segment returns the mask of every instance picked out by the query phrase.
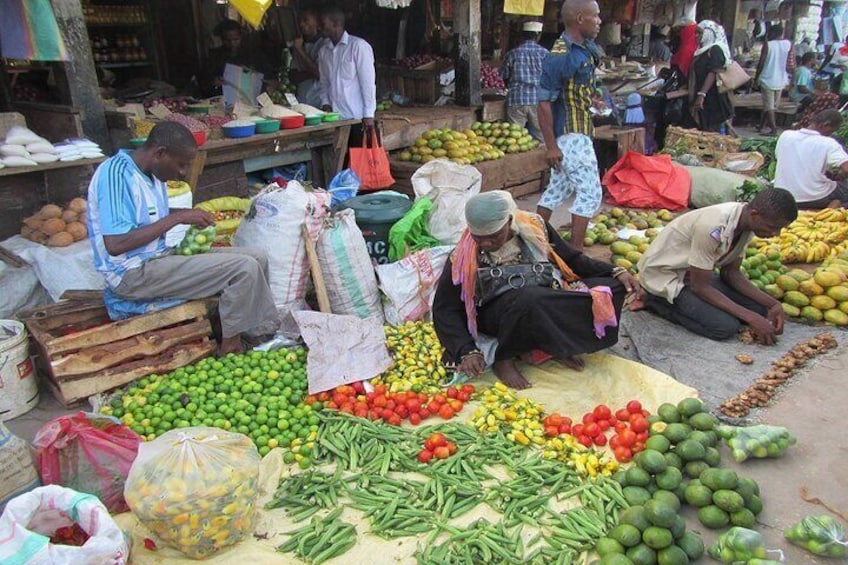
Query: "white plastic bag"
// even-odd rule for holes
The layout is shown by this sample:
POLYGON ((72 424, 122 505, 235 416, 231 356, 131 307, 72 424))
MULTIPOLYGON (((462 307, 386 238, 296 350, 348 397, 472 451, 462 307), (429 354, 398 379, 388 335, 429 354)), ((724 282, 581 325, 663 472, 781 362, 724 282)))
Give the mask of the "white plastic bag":
POLYGON ((465 204, 469 198, 481 192, 482 175, 478 169, 469 165, 460 165, 446 159, 436 159, 423 165, 412 175, 411 180, 416 199, 425 196, 434 202, 434 207, 430 215, 429 224, 429 232, 444 245, 456 245, 466 226, 465 213, 465 204))
POLYGON ((0 461, 4 462, 0 470, 0 511, 2 511, 6 503, 15 496, 33 489, 40 485, 39 477, 33 461, 32 453, 29 446, 25 441, 11 433, 0 420, 0 461))
MULTIPOLYGON (((190 209, 193 205, 193 194, 191 190, 168 197, 168 206, 170 210, 179 209, 190 209)), ((182 241, 190 226, 186 224, 180 224, 170 229, 166 234, 166 245, 170 247, 175 247, 182 241)))
POLYGON ((387 321, 393 325, 400 325, 406 322, 422 320, 430 312, 437 285, 448 257, 453 248, 449 246, 440 246, 415 252, 398 261, 384 265, 377 265, 376 270, 379 280, 380 289, 388 298, 391 308, 386 307, 387 321))
POLYGON ((281 331, 287 338, 299 336, 296 324, 291 317, 291 311, 306 308, 305 299, 310 279, 308 263, 302 233, 302 226, 306 226, 313 239, 317 234, 322 219, 329 209, 330 195, 324 191, 307 191, 298 181, 290 181, 284 190, 275 184, 269 185, 253 199, 249 210, 241 222, 234 236, 233 245, 241 247, 250 247, 265 251, 269 258, 270 286, 275 304, 282 320, 281 331))
POLYGON ((127 540, 102 503, 94 496, 56 485, 48 485, 18 496, 8 503, 0 519, 0 563, 12 563, 26 565, 122 565, 129 562, 130 547, 127 540), (91 537, 80 547, 50 543, 49 537, 60 527, 72 526, 75 522, 91 537))
POLYGON ((374 269, 362 232, 356 224, 354 210, 345 209, 324 220, 318 235, 316 250, 333 314, 356 316, 363 319, 377 316, 382 322, 383 316, 380 296, 374 269))

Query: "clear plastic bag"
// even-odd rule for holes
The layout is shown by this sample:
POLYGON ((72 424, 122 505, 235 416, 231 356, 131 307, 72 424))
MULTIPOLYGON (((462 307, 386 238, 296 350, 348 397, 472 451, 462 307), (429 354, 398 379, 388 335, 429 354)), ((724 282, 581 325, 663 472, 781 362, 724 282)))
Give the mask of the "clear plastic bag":
POLYGON ((784 427, 765 425, 757 425, 748 427, 718 426, 717 432, 726 442, 735 461, 742 462, 750 458, 779 458, 783 456, 788 448, 796 443, 796 438, 784 427))
POLYGON ((247 436, 207 427, 190 427, 167 432, 158 438, 141 446, 126 483, 125 494, 128 504, 139 520, 166 544, 193 558, 205 558, 239 541, 252 532, 255 519, 260 457, 255 446, 247 436))
POLYGON ((727 564, 746 564, 753 559, 766 559, 768 552, 765 547, 762 536, 759 532, 741 527, 733 527, 721 536, 709 547, 708 552, 712 558, 727 564))
POLYGON ((797 524, 784 531, 784 537, 792 543, 816 555, 835 558, 845 558, 848 554, 848 544, 845 527, 835 519, 827 515, 806 517, 797 524))
POLYGON ((137 454, 141 440, 140 436, 114 418, 81 412, 73 415, 58 417, 44 425, 38 432, 33 442, 38 470, 44 485, 57 484, 98 497, 112 514, 129 510, 124 498, 124 483, 137 454))

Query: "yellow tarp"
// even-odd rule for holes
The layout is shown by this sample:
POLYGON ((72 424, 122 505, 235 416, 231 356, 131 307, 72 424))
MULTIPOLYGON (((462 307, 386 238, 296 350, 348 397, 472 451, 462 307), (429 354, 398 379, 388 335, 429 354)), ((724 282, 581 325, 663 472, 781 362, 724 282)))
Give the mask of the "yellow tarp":
POLYGON ((263 18, 265 13, 272 3, 272 0, 230 0, 230 4, 234 7, 245 20, 255 28, 259 27, 263 18))
MULTIPOLYGON (((647 409, 653 412, 663 402, 676 403, 683 398, 697 396, 696 391, 649 367, 611 355, 595 354, 585 357, 587 367, 581 372, 570 370, 555 362, 550 362, 538 367, 521 366, 522 371, 535 386, 519 393, 542 404, 548 412, 556 411, 577 419, 601 402, 614 409, 622 407, 631 399, 639 399, 647 409)), ((256 530, 257 537, 250 538, 201 563, 210 565, 283 564, 302 563, 290 554, 279 554, 274 549, 288 538, 281 533, 302 527, 305 523, 295 524, 288 519, 281 508, 270 511, 260 510, 256 530)), ((347 508, 341 518, 357 525, 360 543, 342 556, 327 562, 332 565, 367 563, 378 565, 385 563, 394 565, 414 564, 416 547, 426 536, 386 540, 367 534, 367 523, 360 523, 360 511, 347 508)), ((172 565, 197 565, 198 561, 183 557, 177 552, 162 545, 154 552, 144 549, 144 537, 155 539, 130 512, 114 517, 119 525, 133 536, 132 564, 137 565, 167 564, 172 565)), ((281 478, 288 475, 290 466, 282 463, 282 450, 276 448, 262 460, 260 508, 271 498, 281 478)), ((495 521, 501 516, 483 503, 456 521, 457 526, 467 524, 480 517, 495 521)), ((478 403, 469 403, 459 415, 459 422, 471 417, 478 403)), ((478 385, 489 386, 495 382, 495 377, 489 372, 478 385)))

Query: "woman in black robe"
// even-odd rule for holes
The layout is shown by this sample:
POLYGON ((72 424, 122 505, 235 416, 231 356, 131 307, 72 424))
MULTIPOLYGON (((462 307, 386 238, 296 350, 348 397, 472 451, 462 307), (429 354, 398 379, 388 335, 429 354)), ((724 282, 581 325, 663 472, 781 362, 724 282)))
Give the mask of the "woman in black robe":
POLYGON ((494 337, 498 342, 493 369, 496 376, 507 385, 519 389, 531 386, 515 365, 515 357, 537 349, 549 354, 570 368, 581 370, 584 362, 577 356, 610 347, 618 341, 618 322, 626 294, 641 294, 639 284, 626 270, 589 258, 566 243, 551 226, 535 215, 517 210, 511 195, 503 191, 492 191, 471 198, 466 207, 467 229, 446 265, 437 288, 433 306, 433 319, 436 332, 444 349, 443 362, 457 371, 475 377, 485 370, 485 359, 474 341, 477 332, 494 337), (548 272, 560 273, 559 280, 546 276, 548 272), (500 284, 508 280, 511 273, 513 286, 500 284))

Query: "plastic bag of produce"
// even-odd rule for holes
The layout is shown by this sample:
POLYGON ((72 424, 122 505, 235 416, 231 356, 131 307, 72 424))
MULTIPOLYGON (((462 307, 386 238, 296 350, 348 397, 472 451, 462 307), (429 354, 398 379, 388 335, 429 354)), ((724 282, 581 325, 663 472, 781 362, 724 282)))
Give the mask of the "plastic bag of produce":
POLYGON ((762 535, 756 531, 740 527, 733 527, 717 539, 708 549, 708 553, 712 558, 724 563, 747 563, 752 559, 766 559, 768 552, 764 545, 762 535))
POLYGON ((141 440, 140 436, 116 419, 106 416, 80 412, 73 415, 59 417, 45 424, 38 432, 33 442, 36 453, 37 467, 44 485, 57 484, 98 497, 111 513, 125 512, 128 508, 123 495, 124 483, 137 454, 141 440))
POLYGON ((482 175, 478 169, 472 166, 456 164, 446 159, 436 159, 423 165, 412 175, 411 180, 416 199, 425 196, 433 202, 434 206, 429 218, 429 232, 443 245, 456 245, 466 226, 465 213, 465 204, 469 198, 479 193, 482 185, 482 175))
POLYGON ((130 547, 126 538, 102 503, 94 496, 56 485, 50 485, 34 489, 11 500, 0 518, 0 563, 11 563, 25 565, 122 565, 129 562, 130 547), (61 529, 74 528, 75 524, 82 530, 78 537, 85 539, 83 546, 69 545, 67 538, 61 535, 61 529))
POLYGON ((166 544, 193 558, 205 558, 239 541, 252 532, 256 515, 255 508, 257 498, 260 457, 255 446, 247 436, 209 427, 190 427, 167 432, 158 438, 141 446, 126 483, 125 496, 130 507, 139 520, 166 544))
POLYGON ((783 456, 788 448, 796 443, 796 438, 784 427, 765 425, 756 425, 747 427, 725 426, 716 427, 717 432, 726 442, 732 453, 733 458, 738 462, 742 462, 750 458, 778 458, 783 456))
POLYGON ((291 317, 291 312, 306 308, 305 299, 310 279, 308 262, 301 227, 306 226, 313 239, 317 234, 322 220, 329 210, 330 194, 323 191, 307 191, 298 181, 291 181, 284 189, 274 184, 268 186, 253 199, 250 209, 241 222, 234 237, 234 245, 255 248, 266 252, 269 258, 270 285, 275 304, 282 320, 281 331, 287 337, 295 337, 299 335, 296 324, 291 317))
MULTIPOLYGON (((183 209, 190 209, 193 204, 193 196, 191 188, 187 183, 179 181, 168 181, 167 185, 168 201, 168 206, 170 210, 183 209)), ((166 245, 172 247, 177 246, 184 237, 190 226, 186 224, 180 224, 170 229, 166 234, 166 245)))
POLYGON ((8 501, 15 496, 33 489, 40 485, 39 477, 36 470, 30 448, 26 442, 10 432, 0 420, 0 461, 3 461, 3 465, 0 469, 0 511, 2 511, 8 501))
POLYGON ((384 265, 378 265, 376 269, 380 288, 390 302, 385 308, 386 317, 389 324, 397 326, 407 322, 423 320, 431 310, 436 288, 448 257, 453 248, 449 246, 440 246, 415 252, 398 261, 384 265))
POLYGON ((373 265, 363 236, 355 221, 355 212, 351 209, 345 209, 325 219, 319 232, 316 247, 317 254, 332 311, 336 314, 356 316, 362 318, 378 317, 382 323, 383 313, 379 291, 373 265))
POLYGON ((389 234, 389 249, 388 256, 390 261, 400 260, 411 252, 438 246, 440 242, 429 233, 428 223, 430 214, 433 208, 433 202, 425 196, 417 199, 411 209, 391 227, 389 234))
POLYGON ((188 256, 201 254, 209 251, 216 237, 216 227, 214 225, 201 229, 195 226, 191 226, 180 243, 174 251, 179 255, 188 256))
POLYGON ((784 537, 792 543, 816 555, 835 558, 845 558, 848 554, 848 542, 845 527, 835 519, 828 515, 806 517, 797 524, 784 531, 784 537))

